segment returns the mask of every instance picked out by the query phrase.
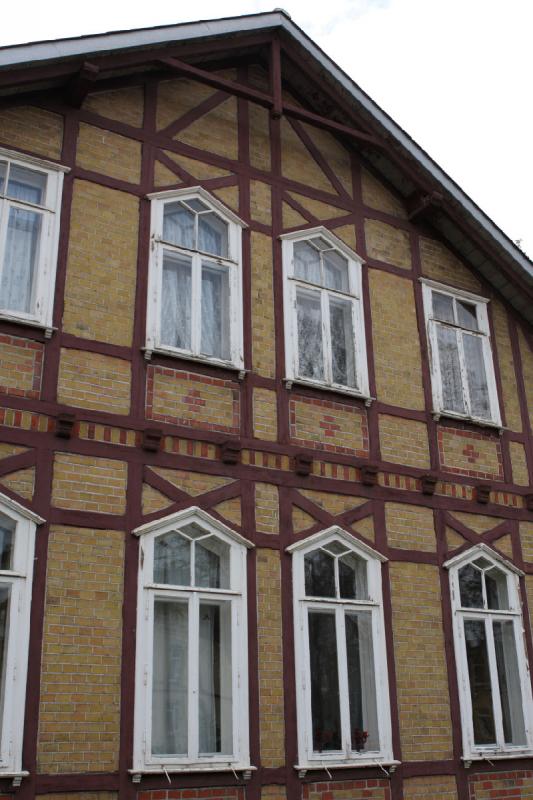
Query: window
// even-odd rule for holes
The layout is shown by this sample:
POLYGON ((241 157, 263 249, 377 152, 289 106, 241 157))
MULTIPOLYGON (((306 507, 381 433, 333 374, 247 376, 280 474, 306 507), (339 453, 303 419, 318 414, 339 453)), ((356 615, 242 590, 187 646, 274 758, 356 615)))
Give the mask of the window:
POLYGON ((189 358, 200 359, 242 369, 243 365, 242 342, 242 316, 241 243, 243 222, 221 203, 200 187, 152 195, 152 245, 150 259, 146 350, 159 350, 189 358))
POLYGON ((295 646, 299 750, 299 768, 310 768, 324 764, 353 764, 392 760, 389 700, 381 588, 381 563, 385 558, 341 529, 334 527, 289 547, 288 551, 293 553, 294 609, 296 639, 295 646))
POLYGON ((60 207, 64 168, 36 159, 30 159, 0 148, 0 316, 51 329, 58 243, 60 207))
POLYGON ((435 412, 497 425, 501 424, 495 380, 487 310, 487 300, 466 292, 458 291, 430 281, 424 281, 423 290, 425 311, 430 349, 434 408, 435 412))
POLYGON ((361 281, 361 259, 324 227, 282 236, 283 246, 286 366, 287 379, 336 389, 367 397, 368 387, 361 281))
POLYGON ((250 543, 196 507, 136 529, 135 533, 141 536, 138 608, 134 771, 205 769, 210 767, 249 768, 248 731, 246 578, 246 550, 250 543))
POLYGON ((29 634, 35 531, 36 525, 43 523, 42 519, 5 496, 0 494, 0 777, 4 774, 16 775, 22 773, 22 744, 29 634))
POLYGON ((456 656, 461 705, 464 755, 466 759, 520 754, 533 751, 531 724, 533 707, 525 648, 519 589, 519 570, 496 554, 485 545, 480 545, 446 563, 450 574, 456 656))

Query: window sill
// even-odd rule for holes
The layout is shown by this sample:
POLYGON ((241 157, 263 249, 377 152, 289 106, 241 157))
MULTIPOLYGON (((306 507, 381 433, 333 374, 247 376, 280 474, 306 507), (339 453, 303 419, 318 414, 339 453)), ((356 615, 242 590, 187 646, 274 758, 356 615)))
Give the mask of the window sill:
POLYGON ((402 762, 397 760, 375 759, 370 759, 367 758, 356 761, 332 762, 326 762, 303 764, 298 764, 293 767, 298 773, 299 778, 304 778, 307 772, 314 771, 325 771, 329 774, 332 770, 377 767, 387 774, 387 776, 393 774, 402 762))
POLYGON ((32 328, 38 329, 44 331, 45 338, 50 339, 57 328, 46 324, 38 320, 18 316, 5 311, 0 311, 0 320, 9 322, 32 328))
POLYGON ((444 410, 438 410, 432 409, 432 418, 437 422, 443 419, 449 419, 461 422, 466 422, 472 425, 497 430, 501 435, 506 429, 501 423, 490 420, 485 420, 444 410))
POLYGON ((256 771, 257 767, 248 765, 237 764, 233 766, 227 762, 222 762, 217 764, 213 763, 205 764, 177 765, 157 765, 140 769, 130 769, 128 771, 132 778, 132 782, 137 784, 141 782, 142 777, 153 775, 166 775, 166 776, 183 774, 204 773, 233 773, 236 777, 238 773, 242 773, 242 779, 246 781, 250 780, 252 772, 256 771))
POLYGON ((143 351, 145 360, 150 361, 153 355, 160 355, 183 360, 193 363, 201 364, 217 368, 234 371, 238 373, 238 379, 242 382, 247 372, 243 366, 237 365, 233 362, 191 355, 173 350, 159 347, 144 347, 140 349, 143 351))
POLYGON ((490 764, 495 761, 511 760, 518 759, 533 759, 533 751, 529 751, 525 752, 522 750, 517 752, 507 751, 503 752, 499 751, 488 751, 485 753, 480 753, 462 757, 463 765, 467 769, 475 762, 481 762, 485 761, 490 764))
POLYGON ((21 784, 22 780, 30 775, 29 772, 24 770, 20 771, 3 771, 0 767, 0 779, 11 779, 11 784, 13 788, 18 788, 21 784))
POLYGON ((311 388, 321 390, 332 393, 345 395, 357 399, 364 401, 366 407, 370 407, 375 398, 360 392, 356 390, 352 390, 347 387, 333 385, 307 380, 300 378, 284 378, 284 382, 285 386, 288 390, 292 389, 293 385, 311 388))

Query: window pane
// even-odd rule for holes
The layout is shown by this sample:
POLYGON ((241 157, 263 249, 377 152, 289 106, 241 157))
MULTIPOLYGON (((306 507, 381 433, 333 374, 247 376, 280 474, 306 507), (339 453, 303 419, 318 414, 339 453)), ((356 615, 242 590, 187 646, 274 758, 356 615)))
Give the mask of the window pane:
POLYGON ((489 396, 483 353, 483 344, 480 337, 463 334, 463 342, 468 381, 471 409, 473 415, 485 419, 491 418, 489 396))
POLYGON ((47 179, 47 175, 18 165, 11 164, 8 183, 7 194, 10 198, 27 202, 43 205, 44 203, 47 179))
POLYGON ((470 330, 478 330, 476 306, 472 304, 457 300, 457 306, 456 304, 457 311, 458 323, 460 326, 470 330))
POLYGON ((202 201, 197 198, 194 198, 184 201, 187 206, 197 212, 207 211, 209 207, 202 201))
POLYGON ((297 292, 297 299, 298 361, 298 376, 319 380, 324 380, 324 370, 322 336, 322 320, 320 294, 301 293, 297 292))
POLYGON ((7 169, 7 164, 4 162, 0 162, 0 194, 4 194, 5 188, 5 180, 7 169))
POLYGON ((447 295, 442 294, 438 292, 432 292, 433 316, 437 319, 446 322, 454 322, 453 302, 453 298, 447 295))
POLYGON ((161 343, 186 350, 191 350, 191 260, 180 256, 171 255, 166 252, 163 264, 161 327, 161 343))
POLYGON ((155 538, 154 547, 154 582, 157 583, 187 586, 191 585, 190 551, 191 543, 177 532, 173 531, 155 538))
POLYGON ((201 333, 201 353, 224 359, 230 359, 230 342, 229 329, 230 321, 229 298, 229 273, 227 269, 221 269, 202 264, 201 333))
POLYGON ((461 606, 467 608, 483 608, 482 577, 482 573, 472 565, 468 564, 459 570, 459 579, 461 606))
POLYGON ((379 749, 379 738, 372 633, 372 616, 370 612, 348 613, 345 618, 348 676, 350 717, 351 749, 357 751, 379 749))
POLYGON ((195 585, 203 587, 229 589, 230 587, 229 575, 230 571, 230 548, 228 544, 213 536, 212 536, 195 543, 195 585))
POLYGON ((305 590, 307 596, 318 597, 336 597, 335 585, 334 558, 322 550, 319 549, 305 555, 305 590))
POLYGON ((348 261, 338 253, 334 251, 328 251, 323 254, 324 274, 324 285, 328 288, 346 292, 350 291, 349 290, 348 261))
POLYGON ((5 518, 0 515, 0 570, 7 570, 12 569, 13 563, 12 564, 14 545, 15 525, 5 518))
POLYGON ((497 568, 494 568, 485 573, 485 583, 488 609, 509 609, 509 601, 507 587, 507 575, 497 568))
POLYGON ((459 357, 456 334, 455 330, 437 324, 437 338, 441 376, 444 409, 460 413, 465 413, 459 357))
POLYGON ((342 749, 341 723, 340 716, 338 672, 335 613, 309 611, 309 639, 311 686, 311 710, 312 716, 313 750, 319 752, 342 749))
POLYGON ((228 256, 228 225, 219 216, 214 213, 209 213, 198 216, 198 249, 204 252, 210 253, 224 257, 228 256))
POLYGON ((339 573, 339 581, 340 597, 347 599, 368 599, 367 582, 367 571, 366 562, 361 558, 352 553, 341 556, 338 563, 339 573))
POLYGON ((217 753, 229 754, 233 753, 232 720, 231 634, 231 607, 229 602, 218 604, 201 603, 199 611, 200 615, 199 632, 199 750, 202 755, 217 753))
POLYGON ((352 302, 335 298, 330 296, 329 301, 331 342, 332 350, 332 376, 334 382, 345 386, 356 387, 355 358, 355 339, 352 315, 352 302))
POLYGON ((294 274, 297 278, 317 284, 321 284, 320 263, 320 258, 319 254, 315 248, 305 242, 299 242, 294 245, 294 274))
POLYGON ((159 755, 186 755, 188 748, 188 612, 187 604, 181 601, 156 599, 154 603, 153 674, 152 701, 152 753, 159 755))
POLYGON ((505 744, 522 745, 526 744, 526 738, 520 682, 513 621, 494 621, 493 626, 499 687, 502 707, 502 714, 505 744))
POLYGON ((9 217, 4 260, 0 290, 0 306, 5 309, 30 313, 33 305, 32 301, 34 278, 39 255, 42 221, 42 214, 15 207, 10 207, 9 212, 9 217))
POLYGON ((0 586, 0 736, 2 732, 1 728, 3 716, 3 711, 5 691, 7 652, 7 648, 9 629, 9 615, 11 586, 0 586))
POLYGON ((196 215, 182 204, 178 202, 166 204, 164 208, 163 231, 163 239, 168 242, 173 244, 191 249, 195 249, 195 221, 196 215))
POLYGON ((483 621, 477 620, 465 620, 464 625, 466 649, 472 707, 474 735, 474 742, 478 745, 494 744, 496 740, 492 699, 492 692, 487 649, 485 625, 483 621))

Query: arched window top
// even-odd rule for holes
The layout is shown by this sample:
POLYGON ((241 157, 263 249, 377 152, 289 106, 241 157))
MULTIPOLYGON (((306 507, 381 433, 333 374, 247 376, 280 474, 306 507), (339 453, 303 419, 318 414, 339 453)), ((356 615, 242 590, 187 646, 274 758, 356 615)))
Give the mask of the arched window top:
MULTIPOLYGON (((301 260, 302 264, 298 266, 297 270, 303 268, 303 264, 311 258, 325 266, 331 258, 333 265, 349 261, 354 262, 360 266, 364 263, 363 259, 332 232, 323 226, 318 227, 284 234, 279 238, 284 241, 292 242, 294 249, 294 257, 301 260)), ((331 289, 340 288, 336 280, 337 285, 328 285, 333 282, 334 268, 330 275, 326 265, 324 276, 324 286, 331 289)))
POLYGON ((484 544, 479 544, 444 564, 456 578, 456 589, 458 596, 454 599, 458 607, 466 609, 474 609, 482 611, 509 611, 518 609, 518 599, 516 591, 516 576, 523 574, 518 568, 484 544))

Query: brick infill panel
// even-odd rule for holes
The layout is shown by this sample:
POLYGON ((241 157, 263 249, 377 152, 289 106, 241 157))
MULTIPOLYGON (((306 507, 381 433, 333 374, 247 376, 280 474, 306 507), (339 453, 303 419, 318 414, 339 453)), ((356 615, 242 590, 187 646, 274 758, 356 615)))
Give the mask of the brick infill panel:
POLYGON ((369 433, 366 413, 355 406, 321 399, 299 396, 290 399, 290 436, 293 443, 306 448, 321 450, 325 452, 352 455, 367 459, 369 451, 369 433), (351 446, 345 446, 350 436, 353 440, 351 446), (303 411, 307 406, 308 412, 303 411), (339 440, 345 443, 340 445, 339 440))
POLYGON ((302 788, 302 800, 349 800, 384 800, 391 800, 390 780, 386 779, 368 779, 320 782, 304 784, 302 788))
POLYGON ((486 772, 469 776, 468 782, 469 790, 469 800, 525 800, 533 796, 533 770, 513 770, 502 772, 486 772))
POLYGON ((244 787, 239 787, 229 786, 227 787, 205 788, 191 788, 143 791, 137 793, 137 800, 200 800, 204 798, 209 798, 212 800, 244 800, 245 796, 245 791, 244 787))
POLYGON ((41 385, 44 351, 44 345, 39 342, 2 333, 0 337, 0 392, 13 396, 39 400, 41 385))
POLYGON ((504 477, 503 466, 503 461, 500 437, 493 433, 482 433, 457 427, 443 426, 438 427, 438 447, 440 464, 443 469, 465 477, 503 481, 504 477), (492 459, 492 469, 486 467, 492 459), (493 448, 493 453, 489 452, 489 447, 493 448))

